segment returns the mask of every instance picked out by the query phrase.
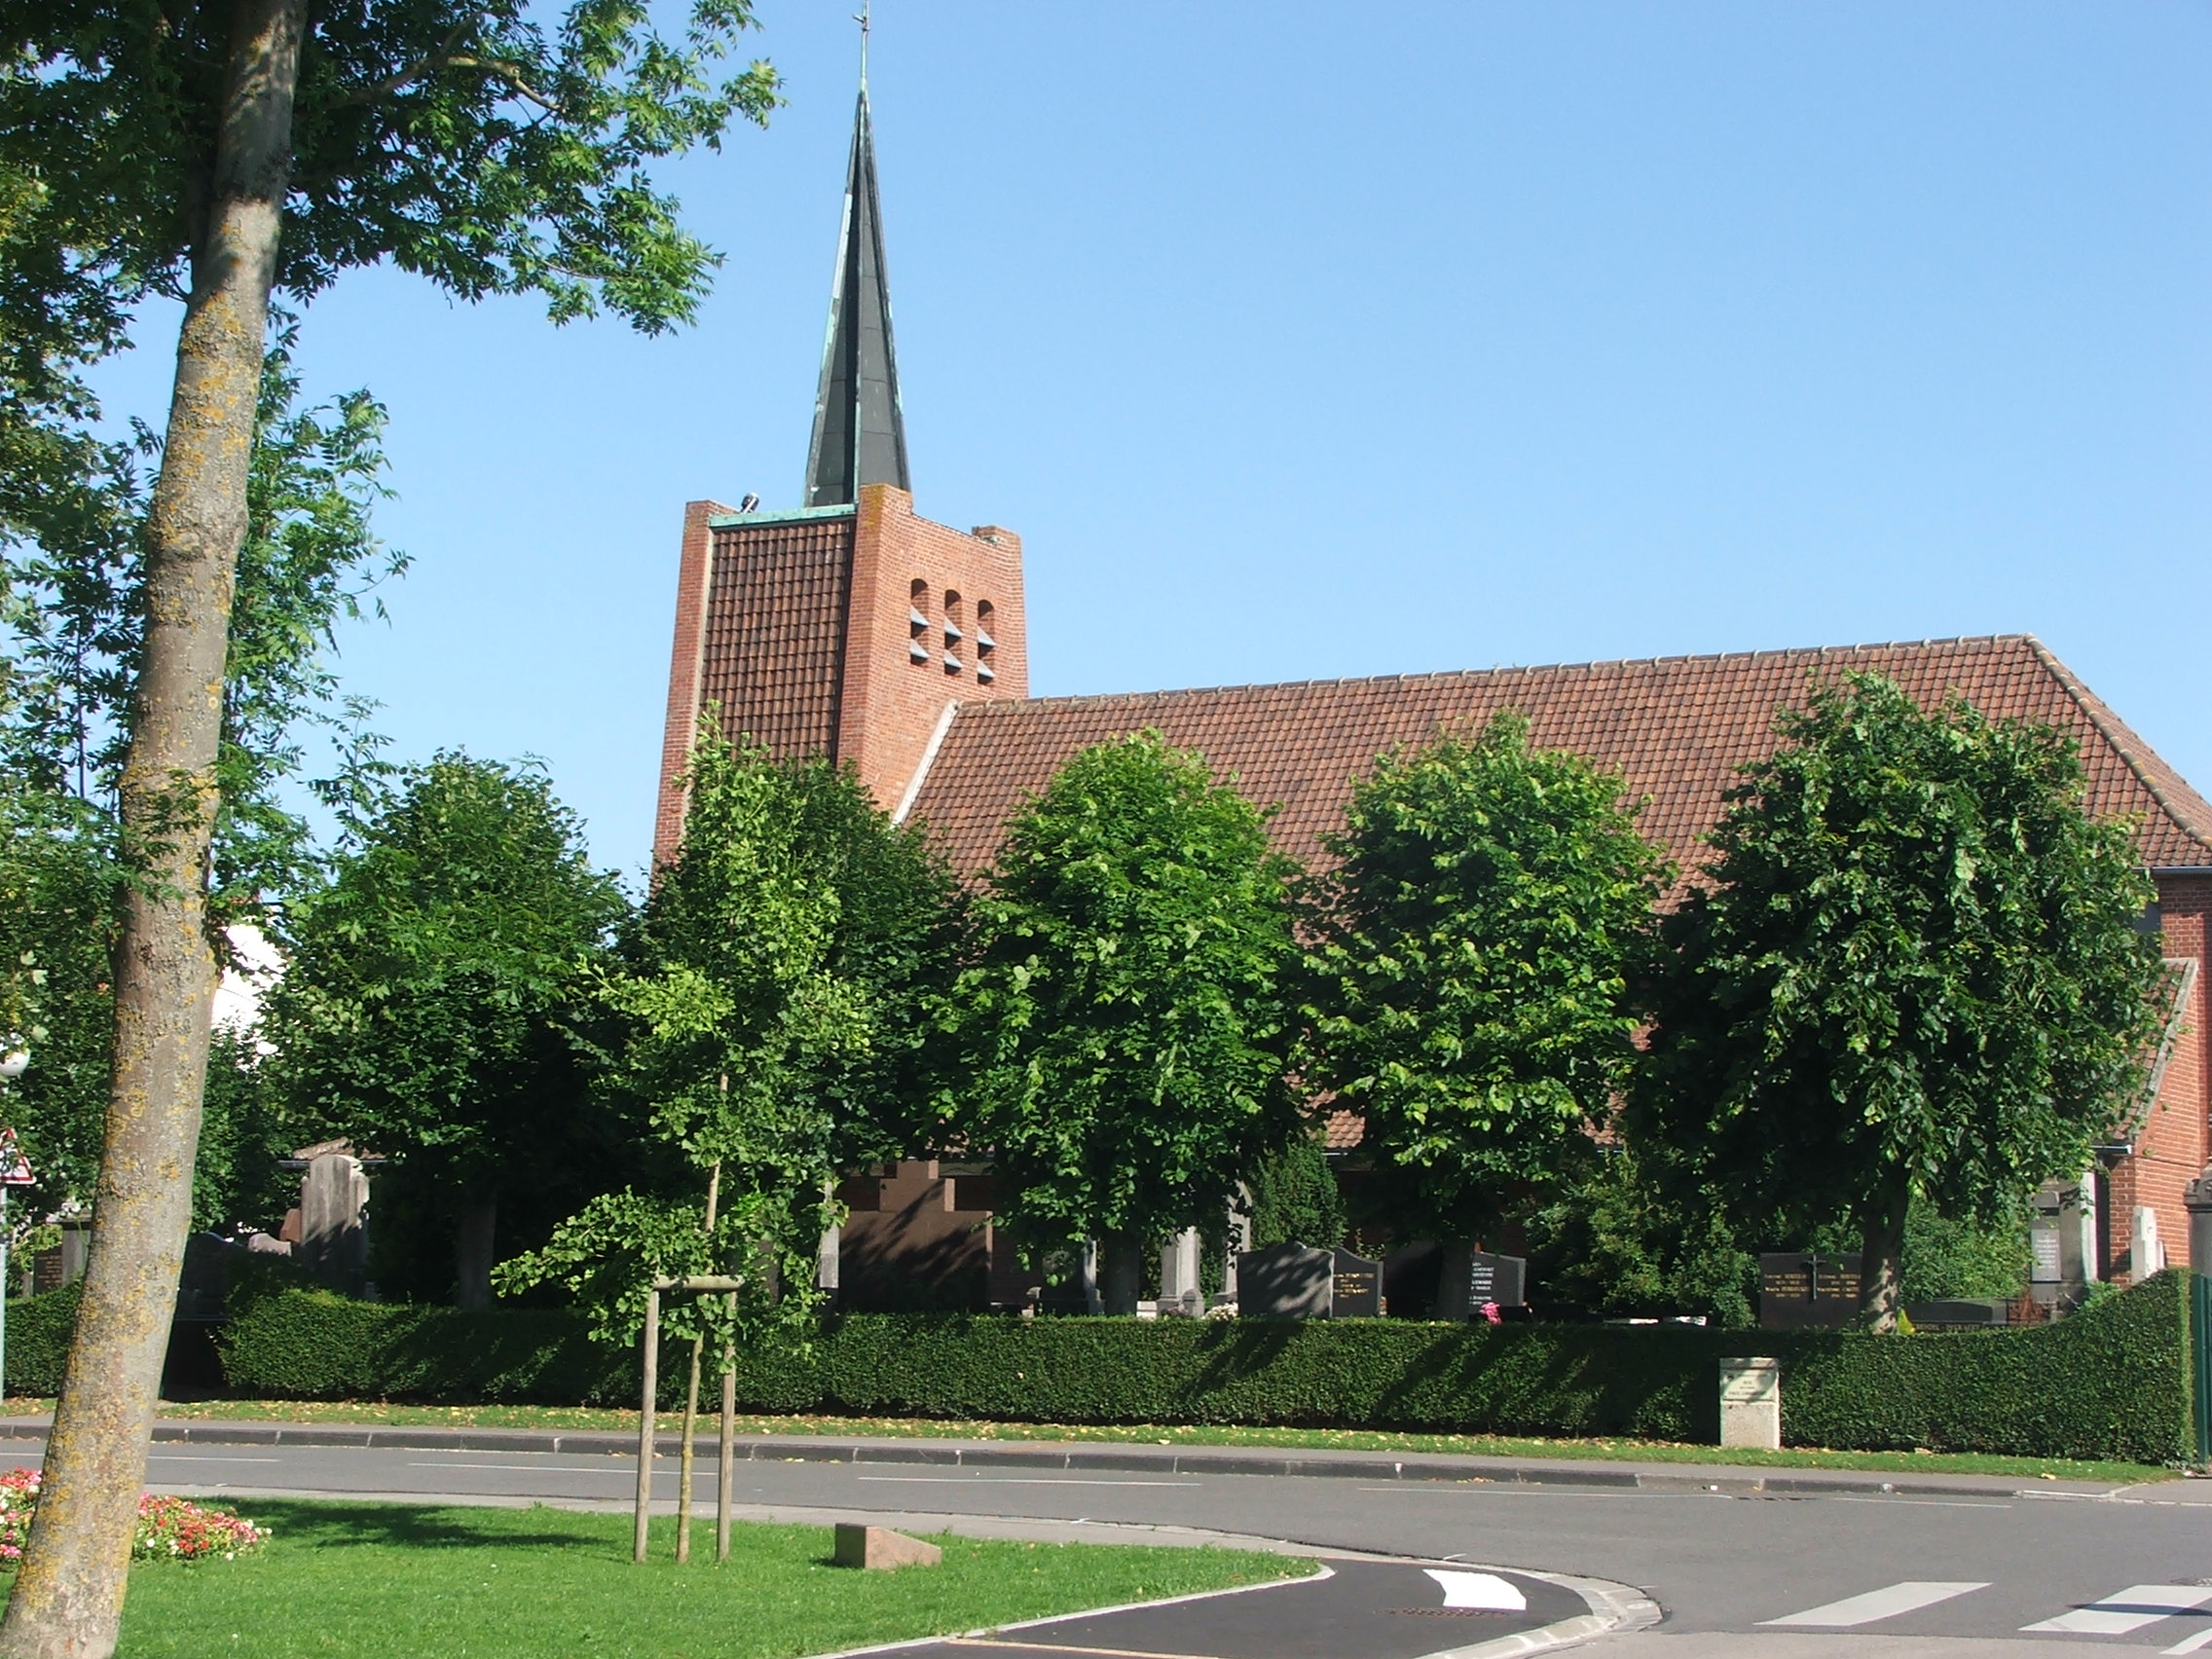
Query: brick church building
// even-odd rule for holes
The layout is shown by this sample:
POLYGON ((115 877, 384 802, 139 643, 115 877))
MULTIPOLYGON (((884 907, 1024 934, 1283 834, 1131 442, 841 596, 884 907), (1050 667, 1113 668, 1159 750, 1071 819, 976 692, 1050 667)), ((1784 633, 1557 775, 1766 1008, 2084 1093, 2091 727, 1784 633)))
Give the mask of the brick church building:
MULTIPOLYGON (((2173 968, 2174 1008, 2152 1086, 2064 1209, 2069 1275, 2127 1280, 2187 1257, 2189 1230, 2181 1193, 2212 1157, 2207 938, 2212 909, 2212 807, 2034 637, 2009 636, 1366 679, 1054 698, 1029 697, 1020 536, 996 525, 953 529, 916 514, 901 408, 866 81, 851 144, 844 220, 801 507, 784 512, 696 500, 685 509, 655 842, 656 858, 669 857, 682 835, 684 802, 677 785, 703 709, 719 703, 724 724, 785 755, 823 754, 853 765, 886 810, 926 824, 965 874, 988 866, 1007 819, 1080 748, 1147 727, 1198 751, 1256 802, 1280 805, 1270 830, 1282 851, 1309 865, 1377 753, 1511 708, 1529 719, 1532 744, 1576 751, 1623 774, 1630 793, 1649 797, 1641 826, 1681 868, 1694 866, 1737 767, 1771 751, 1776 712, 1802 700, 1813 676, 1862 668, 1889 674, 1928 705, 1955 690, 1986 715, 2046 721, 2079 742, 2094 815, 2129 820, 2159 897, 2155 921, 2173 968)), ((990 1248, 986 1182, 917 1164, 852 1191, 856 1245, 875 1213, 952 1254, 990 1248)), ((1359 1124, 1343 1117, 1330 1125, 1332 1151, 1356 1149, 1359 1124)))

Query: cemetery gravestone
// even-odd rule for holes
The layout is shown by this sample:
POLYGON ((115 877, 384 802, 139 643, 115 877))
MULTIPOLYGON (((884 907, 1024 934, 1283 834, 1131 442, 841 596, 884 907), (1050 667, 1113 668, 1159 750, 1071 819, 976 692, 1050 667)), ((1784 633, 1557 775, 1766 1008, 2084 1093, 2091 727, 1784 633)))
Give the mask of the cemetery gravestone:
POLYGON ((1760 1254, 1760 1326, 1770 1329, 1832 1328, 1847 1325, 1857 1312, 1861 1296, 1859 1255, 1823 1256, 1809 1252, 1772 1252, 1760 1254))
POLYGON ((1781 1444, 1781 1396, 1778 1359, 1770 1357, 1722 1358, 1718 1375, 1722 1447, 1778 1450, 1781 1444))
POLYGON ((2030 1283, 2055 1285, 2063 1282, 2062 1240, 2057 1225, 2031 1227, 2029 1234, 2031 1248, 2030 1283))
POLYGON ((1442 1260, 1435 1309, 1438 1318, 1467 1320, 1483 1318, 1486 1305, 1501 1309, 1524 1306, 1526 1298, 1526 1259, 1472 1249, 1462 1259, 1465 1265, 1463 1281, 1454 1270, 1452 1249, 1441 1251, 1442 1260))
POLYGON ((1339 1248, 1333 1252, 1332 1317, 1382 1317, 1383 1310, 1382 1292, 1382 1262, 1361 1257, 1347 1249, 1339 1248))
POLYGON ((303 1239, 299 1253, 310 1272, 326 1287, 350 1295, 361 1295, 365 1278, 367 1240, 364 1217, 369 1185, 358 1159, 336 1152, 319 1155, 309 1163, 302 1188, 303 1239))
POLYGON ((1334 1271, 1333 1252, 1290 1241, 1244 1253, 1237 1257, 1238 1312, 1245 1317, 1308 1319, 1331 1316, 1334 1271))

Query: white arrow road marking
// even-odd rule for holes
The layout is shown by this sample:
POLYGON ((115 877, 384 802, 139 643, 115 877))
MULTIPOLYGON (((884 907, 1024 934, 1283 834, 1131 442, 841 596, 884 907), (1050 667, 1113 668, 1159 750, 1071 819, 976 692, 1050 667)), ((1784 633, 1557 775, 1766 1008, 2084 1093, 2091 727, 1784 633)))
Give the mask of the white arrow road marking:
POLYGON ((1512 1584, 1494 1574, 1429 1568, 1423 1570, 1445 1590, 1445 1607, 1501 1611, 1526 1611, 1527 1604, 1524 1594, 1512 1584))
POLYGON ((1852 1627, 1890 1618, 1988 1587, 1987 1581, 1905 1581, 1779 1618, 1763 1621, 1764 1625, 1837 1628, 1852 1627))
POLYGON ((2131 1632, 2167 1617, 2190 1612, 2212 1601, 2212 1587, 2189 1585, 2141 1584, 2083 1607, 2020 1628, 2026 1632, 2119 1635, 2131 1632))

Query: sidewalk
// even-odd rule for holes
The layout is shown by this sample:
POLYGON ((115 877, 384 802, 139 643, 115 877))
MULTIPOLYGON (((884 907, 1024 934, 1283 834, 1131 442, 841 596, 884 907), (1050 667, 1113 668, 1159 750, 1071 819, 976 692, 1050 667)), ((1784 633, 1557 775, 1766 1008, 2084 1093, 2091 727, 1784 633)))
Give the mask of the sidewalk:
MULTIPOLYGON (((1249 1448, 1161 1447, 907 1438, 890 1439, 750 1434, 737 1438, 736 1456, 749 1461, 796 1461, 1355 1479, 1368 1481, 1460 1482, 1680 1492, 2095 1498, 2156 1494, 2154 1501, 2212 1506, 2212 1480, 2181 1480, 2141 1485, 1993 1476, 1762 1468, 1747 1466, 1315 1450, 1281 1455, 1249 1448)), ((153 1428, 157 1443, 372 1449, 497 1451, 602 1456, 635 1453, 637 1436, 615 1432, 480 1428, 371 1427, 246 1421, 162 1419, 153 1428)), ((51 1419, 43 1416, 0 1418, 0 1438, 43 1439, 51 1419)), ((719 1457, 713 1418, 706 1417, 695 1442, 695 1456, 707 1462, 719 1457)), ((677 1456, 679 1436, 656 1434, 656 1456, 677 1456)))

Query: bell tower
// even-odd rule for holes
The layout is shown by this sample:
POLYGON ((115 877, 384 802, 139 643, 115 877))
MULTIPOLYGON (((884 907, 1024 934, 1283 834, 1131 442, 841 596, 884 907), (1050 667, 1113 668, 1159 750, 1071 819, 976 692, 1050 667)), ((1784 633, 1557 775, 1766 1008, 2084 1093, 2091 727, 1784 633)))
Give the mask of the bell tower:
POLYGON ((732 509, 705 499, 685 508, 654 851, 656 865, 674 856, 682 834, 684 804, 679 782, 705 710, 714 706, 725 733, 744 734, 781 756, 824 755, 854 766, 884 808, 900 815, 959 702, 1026 697, 1027 680, 1020 537, 995 525, 962 532, 915 514, 897 369, 866 72, 865 22, 862 65, 838 249, 801 504, 790 510, 732 509))

